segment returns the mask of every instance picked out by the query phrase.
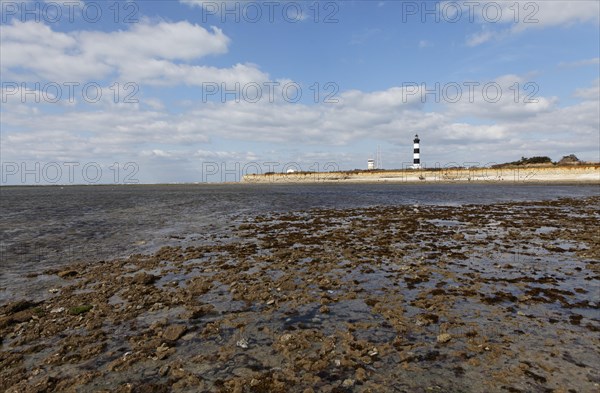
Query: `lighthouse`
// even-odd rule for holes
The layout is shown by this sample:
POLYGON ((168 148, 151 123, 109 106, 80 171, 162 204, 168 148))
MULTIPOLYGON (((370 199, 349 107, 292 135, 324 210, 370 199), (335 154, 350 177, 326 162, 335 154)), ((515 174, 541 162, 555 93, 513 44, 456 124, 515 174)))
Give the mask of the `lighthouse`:
POLYGON ((414 147, 413 160, 413 164, 412 168, 415 169, 421 169, 420 158, 420 145, 419 147, 420 140, 417 133, 414 139, 414 147))

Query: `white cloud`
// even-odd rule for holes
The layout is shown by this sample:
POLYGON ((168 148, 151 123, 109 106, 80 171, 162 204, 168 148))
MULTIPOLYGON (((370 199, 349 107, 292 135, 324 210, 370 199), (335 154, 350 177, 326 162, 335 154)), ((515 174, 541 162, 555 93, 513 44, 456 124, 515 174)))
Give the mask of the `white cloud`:
MULTIPOLYGON (((544 1, 532 2, 525 0, 518 1, 520 12, 519 21, 514 28, 514 31, 522 31, 532 28, 543 28, 553 26, 568 26, 580 23, 600 23, 600 2, 583 0, 544 1)), ((499 2, 507 11, 503 20, 510 23, 514 18, 514 12, 512 16, 508 11, 511 2, 499 2)))
POLYGON ((198 86, 207 81, 234 83, 263 82, 269 78, 253 64, 236 64, 228 68, 218 68, 187 63, 207 56, 226 53, 230 40, 220 29, 213 27, 210 31, 200 26, 186 22, 160 22, 152 25, 147 21, 132 25, 130 29, 111 32, 93 31, 76 31, 68 33, 57 32, 42 23, 13 21, 10 25, 3 26, 1 38, 2 56, 0 67, 5 79, 63 82, 97 81, 110 77, 142 84, 165 85, 185 84, 198 86))
POLYGON ((207 8, 211 9, 220 10, 223 4, 226 6, 237 3, 239 4, 241 2, 238 0, 221 0, 217 1, 211 0, 178 0, 183 4, 185 4, 191 7, 196 7, 207 8))
POLYGON ((480 32, 469 35, 466 42, 467 46, 471 46, 472 47, 480 45, 488 41, 497 36, 497 34, 487 30, 485 30, 480 32))
POLYGON ((563 62, 559 63, 559 67, 566 68, 575 68, 589 66, 596 65, 600 65, 600 58, 596 56, 596 58, 587 59, 583 60, 568 62, 563 62))
MULTIPOLYGON (((526 0, 504 1, 484 0, 477 2, 459 2, 462 6, 462 18, 467 19, 473 16, 475 21, 485 27, 482 31, 468 35, 465 43, 469 46, 476 46, 492 40, 499 40, 529 30, 560 26, 569 26, 586 23, 600 24, 600 1, 574 0, 540 1, 534 2, 526 0), (500 28, 504 25, 512 25, 507 28, 500 28)), ((439 5, 442 10, 446 4, 454 3, 445 1, 439 5)))
POLYGON ((580 88, 576 89, 573 95, 578 98, 591 101, 600 101, 600 79, 595 79, 593 86, 586 88, 580 88))
MULTIPOLYGON (((472 104, 465 98, 462 102, 446 105, 436 112, 425 111, 418 95, 404 103, 406 91, 399 87, 368 93, 352 90, 339 94, 340 104, 305 105, 263 101, 254 104, 249 102, 199 103, 182 113, 174 114, 160 109, 152 110, 152 100, 135 105, 122 105, 105 111, 105 107, 87 111, 67 111, 57 114, 40 112, 36 105, 17 112, 9 106, 3 114, 2 152, 7 159, 25 156, 49 160, 58 157, 84 158, 97 157, 109 159, 114 156, 172 158, 193 154, 199 159, 231 159, 229 153, 214 151, 208 145, 214 138, 244 144, 277 144, 281 146, 320 146, 341 147, 376 139, 399 145, 406 143, 407 136, 416 132, 446 149, 437 153, 439 158, 461 145, 469 145, 475 151, 488 144, 511 147, 515 144, 525 144, 528 138, 536 138, 536 149, 576 135, 578 139, 572 147, 586 151, 593 148, 597 134, 599 104, 592 94, 579 94, 585 100, 578 104, 561 108, 553 97, 541 97, 538 104, 514 103, 512 94, 496 103, 489 103, 478 97, 472 104), (480 121, 463 121, 466 117, 480 121)), ((507 75, 495 79, 504 88, 525 78, 507 75)), ((489 156, 509 155, 508 149, 497 152, 497 146, 489 156)), ((253 155, 234 156, 241 161, 253 155)), ((592 90, 598 94, 597 80, 592 90)), ((490 158, 484 154, 480 159, 490 158)))

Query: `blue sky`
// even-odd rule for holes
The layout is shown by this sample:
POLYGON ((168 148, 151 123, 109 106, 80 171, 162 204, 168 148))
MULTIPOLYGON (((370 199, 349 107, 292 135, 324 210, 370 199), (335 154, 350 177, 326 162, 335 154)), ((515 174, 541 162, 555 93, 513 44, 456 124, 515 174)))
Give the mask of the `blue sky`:
POLYGON ((248 2, 195 0, 119 2, 111 1, 49 2, 14 2, 2 0, 0 67, 2 74, 1 144, 2 184, 85 183, 232 181, 254 168, 263 171, 293 167, 305 170, 362 168, 380 146, 384 169, 399 168, 411 163, 412 137, 419 132, 423 163, 430 167, 459 163, 488 163, 512 161, 523 156, 548 155, 555 160, 573 152, 583 160, 600 161, 599 78, 600 74, 599 1, 479 1, 475 2, 395 1, 248 2), (233 91, 223 96, 223 87, 233 91))

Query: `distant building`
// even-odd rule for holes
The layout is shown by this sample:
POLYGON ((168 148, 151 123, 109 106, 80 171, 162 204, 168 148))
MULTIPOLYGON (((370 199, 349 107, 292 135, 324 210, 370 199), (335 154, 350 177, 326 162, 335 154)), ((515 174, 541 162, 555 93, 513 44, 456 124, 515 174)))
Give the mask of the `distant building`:
POLYGON ((298 172, 294 169, 288 169, 287 172, 287 174, 292 174, 298 172))
POLYGON ((414 143, 413 158, 413 164, 412 168, 415 169, 421 169, 420 156, 420 140, 417 133, 417 135, 415 135, 414 143))
POLYGON ((367 163, 367 169, 370 170, 374 170, 375 168, 375 160, 373 159, 369 159, 367 163))

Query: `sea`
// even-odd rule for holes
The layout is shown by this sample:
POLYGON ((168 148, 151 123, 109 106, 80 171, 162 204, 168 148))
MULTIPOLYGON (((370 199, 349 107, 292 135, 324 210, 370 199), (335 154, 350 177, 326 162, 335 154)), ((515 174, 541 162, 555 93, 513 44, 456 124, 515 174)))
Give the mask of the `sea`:
POLYGON ((600 187, 596 185, 474 184, 325 184, 257 185, 239 184, 141 185, 0 187, 0 304, 12 299, 26 296, 34 289, 29 287, 27 277, 52 269, 57 269, 75 262, 97 263, 138 253, 150 254, 165 246, 190 246, 221 242, 230 239, 236 226, 253 216, 279 212, 329 208, 337 209, 397 205, 443 205, 488 204, 511 201, 517 202, 547 200, 570 197, 577 198, 600 195, 600 187))

